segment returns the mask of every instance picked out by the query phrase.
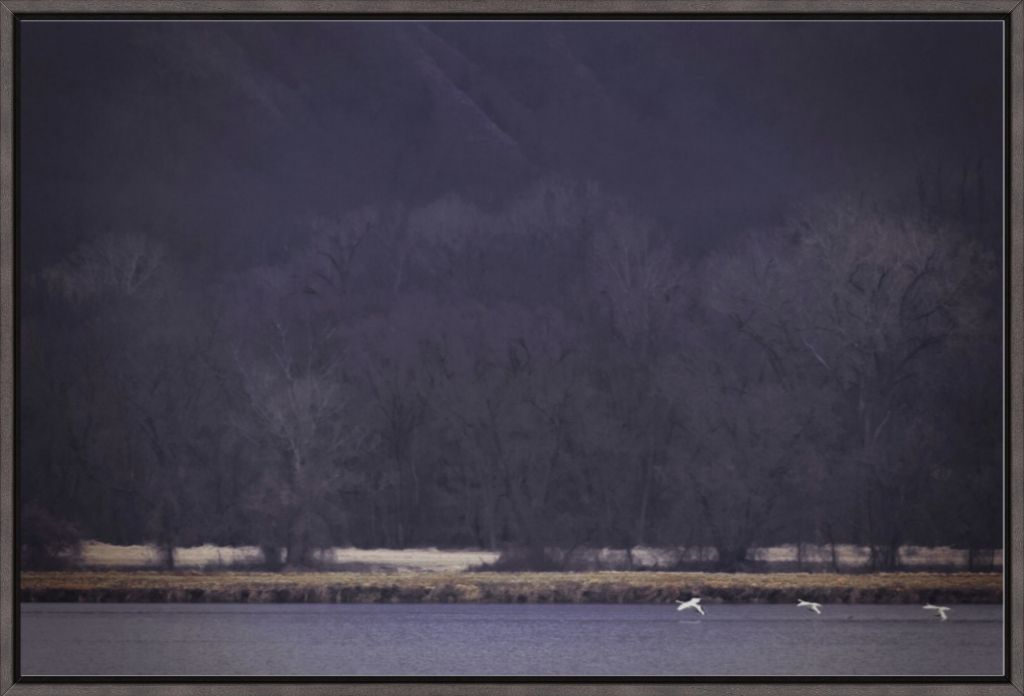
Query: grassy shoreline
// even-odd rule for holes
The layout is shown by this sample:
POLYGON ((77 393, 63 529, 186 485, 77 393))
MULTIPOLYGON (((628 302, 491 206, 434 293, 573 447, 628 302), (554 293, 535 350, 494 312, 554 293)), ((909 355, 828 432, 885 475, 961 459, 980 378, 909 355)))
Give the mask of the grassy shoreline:
POLYGON ((549 603, 639 603, 666 602, 693 595, 702 596, 706 602, 795 602, 798 597, 828 603, 998 603, 1002 601, 1002 575, 998 573, 876 573, 872 574, 780 573, 623 572, 555 573, 419 573, 385 574, 340 572, 305 572, 283 573, 258 572, 146 571, 31 571, 21 573, 20 592, 21 602, 210 602, 387 603, 410 602, 549 603))

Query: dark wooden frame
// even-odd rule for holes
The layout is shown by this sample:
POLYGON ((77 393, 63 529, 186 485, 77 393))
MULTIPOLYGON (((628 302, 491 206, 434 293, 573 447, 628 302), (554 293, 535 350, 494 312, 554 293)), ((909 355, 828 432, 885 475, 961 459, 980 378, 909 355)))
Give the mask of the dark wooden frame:
POLYGON ((692 694, 765 696, 779 694, 859 694, 965 696, 1024 695, 1024 626, 1019 609, 1024 605, 1024 447, 1024 243, 1024 0, 0 0, 0 696, 36 694, 268 695, 273 694, 362 694, 373 696, 408 694, 455 696, 486 693, 502 696, 533 694, 692 694), (622 680, 467 679, 437 680, 389 679, 329 680, 105 680, 98 679, 26 680, 18 676, 15 615, 17 601, 15 540, 14 393, 15 314, 14 289, 14 108, 15 24, 20 18, 36 15, 235 15, 242 13, 268 15, 322 14, 483 15, 494 14, 541 15, 708 15, 841 18, 853 16, 916 16, 923 19, 952 14, 969 14, 1006 22, 1008 64, 1006 80, 1007 129, 1006 244, 1007 299, 1006 312, 1007 437, 1005 578, 1007 630, 1007 672, 1001 680, 895 679, 890 681, 823 679, 762 680, 745 678, 682 681, 656 680, 627 682, 622 680))

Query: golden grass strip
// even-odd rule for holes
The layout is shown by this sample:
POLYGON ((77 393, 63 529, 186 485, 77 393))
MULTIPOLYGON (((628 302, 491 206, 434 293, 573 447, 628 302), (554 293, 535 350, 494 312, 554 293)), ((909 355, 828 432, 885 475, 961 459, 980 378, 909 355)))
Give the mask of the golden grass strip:
POLYGON ((272 572, 42 571, 21 574, 21 601, 202 602, 504 602, 527 603, 560 602, 669 602, 679 597, 700 596, 707 602, 791 602, 798 597, 828 602, 917 603, 928 601, 955 602, 1002 602, 1002 576, 997 573, 886 573, 864 574, 785 573, 605 572, 577 573, 428 573, 382 574, 342 572, 272 572))

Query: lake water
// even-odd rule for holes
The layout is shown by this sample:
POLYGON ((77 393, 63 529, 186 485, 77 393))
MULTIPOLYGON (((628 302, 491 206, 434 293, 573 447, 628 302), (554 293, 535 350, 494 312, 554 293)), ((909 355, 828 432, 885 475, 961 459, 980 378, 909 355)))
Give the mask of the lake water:
POLYGON ((21 609, 21 671, 23 675, 264 675, 353 676, 360 675, 659 676, 816 675, 820 676, 995 675, 1002 674, 1003 642, 1002 605, 956 605, 945 623, 917 605, 831 605, 819 616, 790 605, 707 605, 707 616, 675 611, 674 605, 311 604, 22 604, 21 609))

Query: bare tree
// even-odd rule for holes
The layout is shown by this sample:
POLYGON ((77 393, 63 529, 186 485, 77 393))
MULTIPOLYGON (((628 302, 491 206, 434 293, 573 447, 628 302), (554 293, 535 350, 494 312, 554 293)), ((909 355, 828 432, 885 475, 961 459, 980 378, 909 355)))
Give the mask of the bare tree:
POLYGON ((785 232, 771 236, 767 245, 751 244, 770 282, 747 305, 746 314, 733 313, 737 325, 760 344, 780 377, 795 385, 797 378, 813 385, 815 373, 825 380, 833 394, 836 413, 845 414, 846 438, 834 467, 847 466, 858 472, 862 524, 877 567, 891 567, 898 562, 896 552, 908 529, 906 507, 891 502, 911 499, 920 476, 917 459, 900 457, 898 439, 911 433, 903 421, 910 416, 914 386, 930 372, 930 360, 959 336, 969 334, 978 322, 978 306, 974 297, 987 263, 975 245, 946 230, 928 228, 921 221, 841 201, 811 208, 792 221, 785 232))
POLYGON ((264 512, 274 518, 273 527, 283 532, 289 566, 307 565, 314 542, 325 537, 324 527, 339 487, 345 483, 346 466, 365 444, 365 429, 356 421, 343 371, 343 358, 333 329, 316 326, 309 317, 278 306, 265 315, 265 332, 245 348, 236 351, 235 360, 243 404, 236 414, 235 425, 252 447, 255 455, 267 462, 263 482, 277 487, 278 494, 261 500, 271 504, 264 512))
POLYGON ((43 274, 44 279, 53 289, 71 300, 82 301, 108 291, 126 296, 135 295, 149 285, 164 264, 164 251, 161 245, 145 236, 137 234, 108 234, 81 245, 66 261, 48 269, 43 274))

